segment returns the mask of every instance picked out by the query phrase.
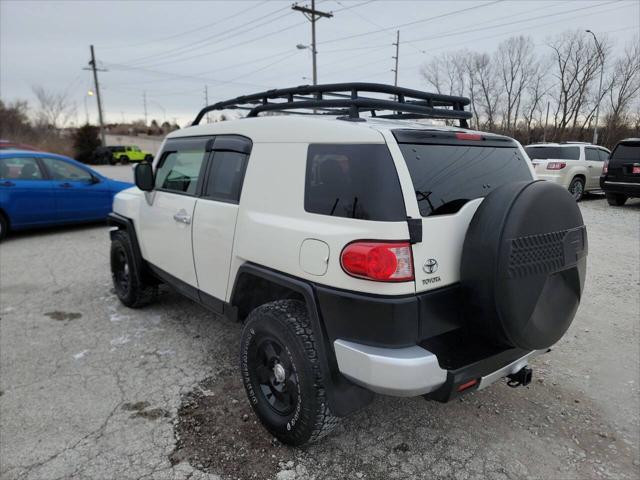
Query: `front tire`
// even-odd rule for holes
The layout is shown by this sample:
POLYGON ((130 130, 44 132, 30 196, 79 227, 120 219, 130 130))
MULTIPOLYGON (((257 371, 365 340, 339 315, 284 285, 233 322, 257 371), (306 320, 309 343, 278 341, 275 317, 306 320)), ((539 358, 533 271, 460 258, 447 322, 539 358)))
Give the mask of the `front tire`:
POLYGON ((585 192, 584 191, 585 183, 583 179, 579 177, 574 177, 570 184, 568 189, 571 194, 576 202, 579 202, 582 198, 585 192))
POLYGON ((157 286, 148 284, 143 281, 129 236, 126 232, 119 230, 114 233, 111 244, 110 258, 112 279, 116 295, 121 302, 126 306, 132 308, 139 308, 151 302, 157 293, 157 286))
POLYGON ((8 232, 9 227, 8 222, 5 216, 1 213, 0 214, 0 241, 4 239, 6 236, 8 232))
POLYGON ((243 331, 241 345, 241 372, 248 399, 254 411, 267 430, 285 444, 298 445, 318 440, 331 431, 337 424, 339 419, 332 415, 326 400, 326 393, 314 335, 304 303, 293 300, 279 300, 261 306, 253 310, 249 316, 243 331))
POLYGON ((628 198, 626 195, 620 194, 610 193, 606 193, 606 198, 609 205, 614 206, 620 206, 624 205, 628 198))

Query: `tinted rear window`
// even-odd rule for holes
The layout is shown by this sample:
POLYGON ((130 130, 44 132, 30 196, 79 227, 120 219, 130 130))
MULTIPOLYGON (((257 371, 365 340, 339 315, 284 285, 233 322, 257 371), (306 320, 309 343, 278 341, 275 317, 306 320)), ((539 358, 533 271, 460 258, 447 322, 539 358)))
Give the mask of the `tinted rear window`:
POLYGON ((629 161, 640 162, 640 144, 619 144, 614 150, 611 155, 611 162, 615 164, 615 161, 629 161))
POLYGON ((307 212, 333 216, 378 221, 401 221, 407 218, 399 181, 393 160, 386 145, 347 145, 311 144, 308 149, 304 207, 307 212))
POLYGON ((455 145, 433 145, 399 144, 409 170, 422 216, 456 213, 468 200, 484 197, 497 187, 509 182, 531 180, 532 176, 528 166, 518 149, 514 147, 498 147, 455 145))
POLYGON ((547 147, 539 146, 537 147, 526 147, 525 150, 532 160, 537 159, 543 160, 550 159, 573 160, 579 160, 580 156, 580 151, 579 147, 557 147, 549 146, 547 147))

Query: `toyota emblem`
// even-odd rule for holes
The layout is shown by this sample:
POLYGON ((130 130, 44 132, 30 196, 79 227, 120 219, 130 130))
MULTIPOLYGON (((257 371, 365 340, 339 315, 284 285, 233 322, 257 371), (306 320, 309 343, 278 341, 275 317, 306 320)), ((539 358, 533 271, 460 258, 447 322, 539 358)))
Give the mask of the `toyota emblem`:
POLYGON ((436 272, 438 268, 438 263, 435 259, 431 258, 427 260, 426 260, 422 267, 424 272, 427 274, 432 274, 436 272))

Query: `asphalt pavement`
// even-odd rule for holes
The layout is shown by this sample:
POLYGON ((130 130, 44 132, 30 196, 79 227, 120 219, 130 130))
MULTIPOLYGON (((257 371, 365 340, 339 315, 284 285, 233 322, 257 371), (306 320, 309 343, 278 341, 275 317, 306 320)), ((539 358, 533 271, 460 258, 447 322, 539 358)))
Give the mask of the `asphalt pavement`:
MULTIPOLYGON (((281 445, 261 429, 247 403, 238 376, 238 349, 241 326, 213 314, 166 289, 155 303, 141 310, 130 310, 120 304, 112 291, 108 258, 109 245, 108 228, 102 224, 15 234, 0 244, 0 479, 210 479, 214 478, 307 479, 360 478, 547 479, 640 479, 640 199, 614 209, 601 197, 592 197, 580 203, 589 234, 588 275, 583 300, 572 327, 552 352, 534 360, 534 382, 526 388, 511 389, 503 382, 448 404, 378 396, 371 406, 344 420, 334 433, 319 443, 295 449, 281 445)), ((126 180, 130 167, 102 167, 112 175, 126 180)))

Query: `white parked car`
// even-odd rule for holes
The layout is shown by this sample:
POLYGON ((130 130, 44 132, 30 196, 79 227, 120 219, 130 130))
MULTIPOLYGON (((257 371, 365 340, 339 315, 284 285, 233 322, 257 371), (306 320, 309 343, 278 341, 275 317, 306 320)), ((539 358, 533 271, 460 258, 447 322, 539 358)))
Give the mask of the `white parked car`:
POLYGON ((544 352, 561 338, 571 323, 580 300, 586 274, 587 234, 579 209, 567 191, 553 183, 535 180, 531 165, 521 145, 511 138, 467 129, 469 100, 385 85, 354 83, 296 87, 240 97, 204 108, 190 127, 169 134, 152 165, 144 161, 135 167, 136 187, 117 194, 111 216, 111 271, 116 294, 122 303, 135 309, 152 300, 161 281, 214 312, 245 324, 238 346, 240 371, 250 405, 266 428, 284 443, 299 444, 321 438, 343 417, 372 401, 373 392, 398 396, 419 396, 444 403, 506 377, 511 387, 531 383, 530 357, 544 352), (197 125, 209 110, 248 109, 247 118, 197 125), (459 119, 461 128, 414 122, 414 118, 459 119), (257 114, 271 111, 290 113, 262 117, 257 114))
POLYGON ((573 142, 555 143, 534 144, 524 147, 533 164, 535 172, 538 178, 554 182, 568 189, 577 202, 587 192, 600 190, 600 179, 605 161, 609 159, 610 151, 603 147, 587 143, 573 142))

